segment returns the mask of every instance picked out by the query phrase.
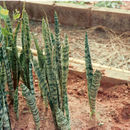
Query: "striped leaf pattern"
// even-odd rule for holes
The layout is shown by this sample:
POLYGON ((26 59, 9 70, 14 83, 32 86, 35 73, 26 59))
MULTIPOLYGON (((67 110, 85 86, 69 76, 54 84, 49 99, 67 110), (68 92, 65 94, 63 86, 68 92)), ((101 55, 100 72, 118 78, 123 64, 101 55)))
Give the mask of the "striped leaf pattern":
MULTIPOLYGON (((62 88, 60 86, 60 82, 58 72, 58 67, 56 61, 56 47, 55 43, 52 43, 53 47, 52 45, 52 62, 53 72, 55 75, 56 84, 57 88, 58 102, 59 107, 61 108, 62 106, 62 102, 61 104, 62 100, 61 101, 62 97, 61 95, 62 93, 61 94, 62 88)), ((54 42, 54 40, 51 41, 54 42)), ((52 36, 51 35, 51 37, 52 37, 52 36)))
POLYGON ((33 115, 33 118, 36 125, 36 129, 39 130, 40 128, 40 120, 38 108, 37 109, 35 97, 36 96, 32 95, 32 94, 28 88, 23 84, 21 86, 23 94, 23 95, 25 98, 30 108, 33 115))
MULTIPOLYGON (((45 61, 45 55, 44 57, 43 52, 39 47, 38 42, 33 33, 33 37, 35 45, 37 50, 38 58, 39 66, 42 71, 43 76, 44 78, 44 82, 46 82, 46 76, 45 61)), ((48 108, 47 93, 48 89, 47 91, 47 82, 45 87, 44 87, 40 84, 39 84, 41 92, 41 94, 45 103, 46 111, 48 108)), ((36 60, 34 64, 35 66, 33 67, 37 68, 38 67, 38 63, 37 65, 36 60)))
POLYGON ((30 84, 30 91, 32 95, 35 95, 33 82, 33 78, 32 69, 32 64, 30 60, 29 65, 29 72, 30 84))
MULTIPOLYGON (((14 92, 18 86, 19 80, 19 72, 20 72, 19 68, 19 64, 18 53, 16 45, 17 40, 17 36, 20 28, 20 22, 19 22, 17 27, 16 28, 15 32, 13 35, 13 30, 11 20, 9 14, 5 20, 4 18, 5 23, 6 27, 5 25, 6 28, 5 28, 7 32, 7 33, 2 35, 4 35, 4 45, 5 47, 3 48, 9 47, 10 49, 11 50, 6 50, 6 55, 8 58, 8 67, 11 67, 7 69, 11 70, 10 71, 10 79, 13 80, 12 84, 14 85, 12 86, 13 88, 12 90, 13 92, 10 91, 10 88, 9 91, 11 99, 11 102, 12 104, 14 99, 15 101, 14 104, 15 108, 19 108, 17 107, 19 106, 16 107, 16 104, 19 105, 18 104, 18 101, 15 100, 15 97, 17 97, 16 95, 14 96, 14 92), (11 94, 12 92, 13 94, 11 94), (17 102, 17 103, 16 103, 15 102, 17 102)), ((5 62, 5 66, 6 68, 6 64, 5 62)), ((8 77, 7 79, 9 80, 8 77)), ((8 85, 9 87, 9 84, 8 85)))
POLYGON ((57 14, 56 11, 54 15, 55 29, 55 37, 56 51, 56 62, 58 66, 58 70, 59 69, 58 71, 60 77, 61 65, 61 49, 60 38, 59 25, 57 14))
POLYGON ((86 70, 86 75, 87 79, 88 83, 87 81, 88 89, 88 91, 91 87, 92 80, 93 74, 93 70, 92 66, 90 52, 89 50, 88 37, 86 32, 85 39, 85 56, 86 70))
POLYGON ((13 101, 14 91, 12 79, 10 67, 7 55, 6 50, 5 44, 3 40, 2 45, 2 53, 4 61, 5 68, 7 77, 7 80, 9 91, 11 101, 13 101))
POLYGON ((60 80, 62 80, 61 76, 62 78, 61 74, 62 76, 61 71, 61 47, 60 36, 59 23, 57 14, 55 11, 54 15, 54 19, 55 29, 55 43, 54 47, 55 47, 56 54, 55 58, 56 56, 56 66, 57 72, 59 83, 59 99, 60 97, 59 102, 61 104, 59 104, 62 109, 63 105, 62 100, 63 95, 62 90, 62 81, 60 80))
MULTIPOLYGON (((48 92, 47 95, 52 112, 53 117, 55 125, 57 129, 62 129, 62 125, 60 125, 66 120, 67 120, 67 126, 69 123, 69 129, 70 127, 69 111, 68 107, 67 88, 66 88, 68 72, 69 49, 67 37, 66 35, 65 39, 65 43, 63 44, 61 44, 60 40, 58 18, 56 12, 55 14, 55 38, 53 35, 50 31, 48 21, 44 19, 42 21, 42 27, 43 37, 45 45, 45 68, 39 68, 43 71, 40 72, 44 73, 44 69, 46 70, 45 72, 45 76, 46 78, 44 82, 46 82, 48 87, 47 88, 48 92), (62 123, 58 120, 57 121, 57 117, 59 118, 61 116, 57 115, 57 111, 59 113, 59 109, 62 113, 62 123), (63 79, 63 83, 62 81, 63 79)), ((40 81, 40 76, 38 76, 39 78, 40 81)), ((43 79, 42 77, 41 79, 43 79)))
POLYGON ((22 49, 20 57, 21 71, 21 76, 23 80, 25 85, 30 89, 30 85, 29 70, 29 65, 31 53, 30 52, 30 47, 31 41, 30 36, 29 21, 28 16, 25 10, 26 9, 23 9, 22 14, 22 31, 21 35, 22 43, 22 49))
POLYGON ((61 109, 57 108, 56 113, 56 118, 58 125, 58 126, 60 129, 61 130, 70 130, 70 126, 68 120, 65 118, 63 113, 61 109))
POLYGON ((91 102, 90 106, 92 111, 91 110, 92 114, 91 112, 92 116, 95 112, 96 102, 96 98, 99 86, 100 86, 101 74, 101 72, 97 70, 96 70, 93 76, 91 89, 90 90, 90 98, 91 102))
POLYGON ((45 21, 46 21, 45 29, 46 27, 46 34, 47 40, 49 44, 48 43, 50 51, 50 52, 52 56, 52 45, 51 34, 48 21, 47 17, 45 21))
POLYGON ((41 70, 39 66, 38 65, 37 61, 35 60, 33 60, 34 69, 36 74, 37 74, 40 86, 41 86, 42 95, 45 102, 46 109, 48 106, 47 107, 48 103, 47 99, 49 94, 48 85, 46 80, 46 76, 44 70, 41 70))
POLYGON ((45 55, 44 57, 43 52, 40 48, 38 44, 38 42, 35 36, 34 35, 33 33, 33 37, 35 45, 37 51, 38 57, 39 67, 43 69, 44 69, 45 65, 45 55))
POLYGON ((56 76, 53 71, 53 67, 51 61, 52 61, 51 50, 50 46, 52 45, 52 44, 48 42, 48 38, 49 39, 46 34, 45 32, 47 32, 47 26, 45 21, 44 19, 42 23, 43 27, 42 26, 43 30, 44 33, 43 34, 45 46, 45 50, 46 58, 45 62, 47 71, 48 82, 50 91, 51 96, 52 95, 51 99, 52 97, 52 101, 56 106, 60 105, 58 103, 58 94, 57 90, 58 92, 58 87, 56 81, 57 83, 56 78, 56 76))
POLYGON ((10 119, 9 118, 8 107, 6 99, 5 86, 5 77, 4 64, 3 66, 2 62, 0 62, 0 130, 5 130, 3 129, 10 130, 11 130, 10 119))
POLYGON ((62 110, 64 113, 64 109, 65 110, 68 121, 68 123, 70 119, 69 114, 68 103, 67 88, 66 89, 67 83, 68 74, 69 64, 69 48, 67 35, 65 35, 65 40, 62 46, 62 51, 61 55, 62 65, 61 63, 62 67, 62 90, 63 96, 62 101, 63 99, 62 103, 63 101, 63 106, 62 110))
POLYGON ((16 119, 18 120, 19 119, 19 115, 18 104, 19 106, 18 97, 18 85, 14 93, 14 102, 13 107, 14 105, 14 111, 16 114, 16 119))
POLYGON ((1 86, 0 90, 4 93, 4 97, 6 102, 6 106, 8 107, 6 99, 5 85, 6 81, 6 76, 5 72, 6 74, 5 70, 4 61, 2 55, 2 49, 0 46, 0 55, 1 59, 0 64, 0 79, 1 83, 0 81, 1 86))
MULTIPOLYGON (((23 19, 25 18, 23 18, 21 23, 21 36, 22 48, 24 51, 25 41, 25 21, 23 19)), ((24 17, 23 13, 22 16, 22 17, 24 17)))
POLYGON ((91 117, 95 117, 96 98, 99 86, 100 86, 101 74, 100 70, 99 72, 97 69, 93 75, 93 70, 92 66, 90 52, 89 50, 88 37, 86 32, 85 39, 85 55, 86 71, 87 84, 88 90, 88 94, 90 109, 91 117))
POLYGON ((90 51, 89 50, 88 37, 86 32, 85 39, 85 59, 86 71, 87 85, 88 91, 89 105, 91 105, 90 95, 91 83, 92 83, 93 71, 91 60, 90 51))
MULTIPOLYGON (((10 122, 9 117, 8 110, 7 112, 6 102, 4 96, 1 96, 1 97, 0 101, 2 98, 2 110, 0 110, 1 111, 2 111, 1 123, 0 123, 2 127, 1 128, 1 129, 6 130, 11 130, 10 122)), ((0 111, 0 113, 1 113, 1 112, 0 111)))
POLYGON ((17 87, 19 82, 19 75, 20 69, 19 64, 18 51, 16 45, 18 32, 20 27, 20 23, 18 23, 14 36, 13 43, 14 44, 10 47, 12 47, 11 58, 12 64, 11 68, 12 66, 12 70, 13 76, 12 75, 13 78, 13 83, 14 89, 15 91, 17 87))
POLYGON ((12 58, 12 54, 13 50, 12 45, 13 47, 13 33, 11 21, 9 14, 8 16, 5 20, 6 28, 5 28, 7 32, 7 40, 6 47, 10 47, 11 51, 9 49, 7 52, 8 57, 10 66, 11 67, 13 63, 12 58))
POLYGON ((5 68, 6 70, 7 77, 7 81, 8 85, 10 98, 11 102, 13 102, 13 95, 14 91, 12 79, 11 73, 10 66, 7 54, 6 49, 5 41, 4 40, 4 36, 2 34, 2 30, 1 32, 2 29, 0 25, 0 33, 1 31, 0 36, 0 43, 1 41, 0 46, 0 51, 1 57, 0 55, 1 58, 0 59, 3 59, 5 68))
POLYGON ((18 120, 19 119, 19 115, 18 104, 19 106, 18 93, 19 82, 20 76, 20 65, 19 60, 17 46, 16 48, 17 44, 17 37, 20 27, 20 22, 19 22, 16 28, 13 39, 12 51, 11 56, 11 60, 13 61, 12 64, 12 72, 13 76, 12 74, 13 80, 13 86, 15 91, 14 92, 14 102, 13 107, 14 105, 14 111, 16 115, 16 119, 18 120))
POLYGON ((5 21, 7 26, 8 36, 8 47, 12 47, 13 43, 13 34, 11 22, 10 17, 8 16, 5 21))

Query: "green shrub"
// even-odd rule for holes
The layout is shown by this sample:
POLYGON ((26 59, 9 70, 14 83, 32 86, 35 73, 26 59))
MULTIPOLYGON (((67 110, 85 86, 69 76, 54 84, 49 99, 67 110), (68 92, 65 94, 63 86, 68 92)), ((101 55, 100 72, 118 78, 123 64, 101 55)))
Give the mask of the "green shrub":
POLYGON ((122 1, 100 1, 95 4, 94 5, 94 6, 101 7, 114 8, 120 8, 120 6, 124 4, 122 1))

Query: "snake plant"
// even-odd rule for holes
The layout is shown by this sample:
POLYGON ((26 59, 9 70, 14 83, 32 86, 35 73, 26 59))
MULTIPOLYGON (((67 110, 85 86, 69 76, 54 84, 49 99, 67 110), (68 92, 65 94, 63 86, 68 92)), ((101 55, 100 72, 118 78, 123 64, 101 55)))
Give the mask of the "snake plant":
POLYGON ((45 53, 43 56, 43 52, 38 46, 38 44, 35 38, 34 39, 37 51, 38 57, 38 64, 36 60, 32 59, 33 65, 36 73, 38 77, 40 86, 41 86, 41 90, 43 91, 44 95, 48 101, 51 109, 55 125, 56 129, 63 130, 69 130, 70 128, 70 121, 68 105, 67 88, 66 88, 68 72, 69 53, 69 49, 67 35, 65 35, 65 39, 63 43, 60 41, 59 26, 57 14, 55 12, 55 18, 54 16, 55 22, 55 37, 53 34, 50 30, 49 25, 47 19, 43 19, 42 22, 42 29, 43 37, 45 45, 45 50, 44 48, 45 53))
POLYGON ((21 30, 22 34, 21 32, 22 49, 20 57, 21 69, 21 76, 24 83, 31 91, 34 95, 33 79, 32 74, 32 66, 30 62, 30 58, 31 54, 30 47, 31 41, 30 34, 29 23, 29 19, 26 11, 24 7, 23 9, 22 14, 22 25, 21 30), (30 80, 31 79, 33 80, 30 80))
POLYGON ((93 68, 92 66, 90 52, 89 48, 88 39, 87 33, 86 32, 85 39, 85 55, 86 71, 87 84, 88 90, 88 94, 90 109, 91 117, 94 118, 95 118, 95 112, 96 102, 96 98, 99 86, 100 86, 101 74, 101 72, 97 70, 94 72, 93 73, 93 68))
POLYGON ((16 28, 14 33, 13 34, 13 29, 9 14, 5 12, 9 12, 8 11, 5 7, 5 9, 1 7, 0 6, 1 10, 4 10, 3 13, 0 13, 0 18, 4 20, 5 27, 2 28, 1 26, 0 30, 2 31, 3 42, 2 43, 2 48, 3 56, 5 64, 6 71, 7 77, 7 81, 8 85, 11 104, 13 104, 14 108, 14 110, 17 116, 16 116, 18 120, 18 89, 20 74, 20 69, 18 53, 17 46, 17 37, 20 27, 20 21, 18 21, 18 24, 16 28), (7 49, 8 48, 10 49, 7 49))
POLYGON ((26 87, 23 83, 21 86, 23 94, 23 95, 25 98, 30 108, 33 115, 33 118, 36 125, 36 129, 39 130, 40 130, 40 120, 39 113, 38 109, 36 105, 36 102, 34 94, 30 93, 32 92, 27 88, 27 85, 26 87))
MULTIPOLYGON (((11 127, 9 115, 8 106, 6 98, 5 85, 6 81, 5 76, 6 76, 5 71, 4 59, 3 58, 2 47, 1 47, 2 45, 0 44, 0 130, 5 130, 3 129, 11 130, 11 127)), ((0 42, 2 42, 1 40, 3 39, 0 39, 0 42)))
POLYGON ((21 86, 23 94, 23 95, 25 98, 27 102, 27 103, 29 106, 33 115, 34 121, 36 125, 37 130, 41 129, 40 128, 40 119, 38 109, 36 105, 36 102, 34 88, 33 79, 32 64, 30 59, 31 57, 31 52, 30 47, 31 41, 30 34, 29 23, 29 19, 27 13, 25 9, 25 8, 24 6, 22 13, 21 33, 22 49, 20 56, 20 60, 21 66, 20 64, 21 76, 24 84, 22 85, 21 86))

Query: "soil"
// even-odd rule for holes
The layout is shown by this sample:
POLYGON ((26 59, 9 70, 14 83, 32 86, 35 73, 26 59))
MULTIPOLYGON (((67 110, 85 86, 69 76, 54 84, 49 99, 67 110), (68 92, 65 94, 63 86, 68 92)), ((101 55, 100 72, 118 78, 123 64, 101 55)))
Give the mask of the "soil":
MULTIPOLYGON (((88 40, 90 48, 90 51, 93 63, 97 63, 101 65, 104 65, 112 67, 119 68, 125 70, 130 70, 130 32, 118 33, 120 32, 115 32, 112 30, 103 26, 97 26, 90 28, 84 28, 72 26, 66 26, 60 25, 61 41, 63 41, 64 36, 65 32, 68 36, 70 49, 70 57, 72 57, 78 59, 84 60, 84 47, 85 35, 86 31, 88 35, 88 40)), ((42 48, 44 48, 44 43, 42 35, 42 27, 41 22, 31 21, 30 22, 31 33, 32 31, 36 36, 41 47, 42 48)), ((54 32, 54 26, 52 23, 50 26, 52 32, 54 32)), ((35 46, 33 40, 32 41, 31 48, 35 49, 35 46)), ((21 45, 20 34, 19 35, 18 45, 21 45)))
MULTIPOLYGON (((98 93, 96 107, 96 117, 97 121, 95 125, 94 125, 92 120, 90 119, 89 108, 87 92, 87 86, 85 77, 81 74, 76 72, 69 71, 68 82, 68 90, 69 106, 71 122, 71 129, 74 130, 129 130, 130 126, 130 85, 125 85, 112 86, 108 88, 103 87, 101 86, 98 93)), ((10 109, 10 114, 12 126, 13 130, 35 130, 35 127, 32 116, 29 109, 23 96, 21 90, 19 90, 19 119, 17 122, 15 119, 14 113, 12 109, 10 109)), ((54 130, 54 126, 52 117, 50 109, 49 108, 47 112, 45 109, 44 103, 40 95, 40 91, 39 90, 37 77, 36 76, 34 77, 35 81, 35 90, 37 105, 39 110, 41 122, 41 126, 40 129, 43 130, 54 130)))

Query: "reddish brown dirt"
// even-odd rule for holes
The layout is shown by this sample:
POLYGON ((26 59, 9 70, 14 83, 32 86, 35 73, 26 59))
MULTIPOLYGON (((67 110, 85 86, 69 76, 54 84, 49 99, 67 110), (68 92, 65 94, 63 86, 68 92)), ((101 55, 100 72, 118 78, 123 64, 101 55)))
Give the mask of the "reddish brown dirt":
MULTIPOLYGON (((97 98, 97 102, 96 115, 97 121, 96 125, 93 125, 92 121, 90 120, 89 111, 89 107, 87 93, 86 80, 84 76, 75 72, 71 72, 69 73, 68 82, 68 89, 69 107, 71 119, 71 129, 74 130, 129 130, 130 126, 130 85, 124 85, 112 86, 109 88, 105 88, 100 87, 97 98)), ((11 109, 10 113, 12 125, 13 130, 33 130, 36 128, 35 127, 32 116, 30 112, 22 95, 22 93, 20 89, 19 92, 19 98, 20 102, 19 109, 19 119, 17 122, 15 119, 14 113, 12 109, 11 109)), ((50 108, 46 113, 45 110, 44 103, 40 97, 40 93, 37 82, 37 78, 35 76, 35 89, 37 101, 37 103, 40 115, 41 121, 41 130, 54 130, 54 126, 52 118, 50 108)))

